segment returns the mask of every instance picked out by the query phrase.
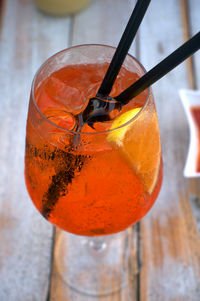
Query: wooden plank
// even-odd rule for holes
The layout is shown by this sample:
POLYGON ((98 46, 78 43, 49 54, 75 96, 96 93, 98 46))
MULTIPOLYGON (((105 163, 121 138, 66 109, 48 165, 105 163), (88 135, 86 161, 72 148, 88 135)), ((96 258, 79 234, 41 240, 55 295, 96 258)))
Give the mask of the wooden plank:
MULTIPOLYGON (((198 197, 191 193, 190 197, 190 201, 192 209, 197 225, 198 233, 200 233, 200 199, 198 197)), ((196 185, 199 185, 199 180, 196 180, 196 185)))
POLYGON ((25 131, 26 119, 31 82, 34 74, 39 66, 49 55, 63 48, 67 45, 67 38, 70 20, 68 19, 57 19, 49 18, 39 13, 35 8, 31 0, 7 0, 5 15, 0 43, 0 83, 1 99, 0 122, 0 184, 0 278, 0 301, 16 301, 20 300, 33 301, 46 300, 49 283, 50 263, 52 239, 52 226, 43 219, 33 206, 28 196, 25 188, 23 171, 24 167, 24 153, 25 131))
MULTIPOLYGON (((200 6, 200 1, 198 0, 191 0, 193 1, 188 1, 189 13, 190 22, 191 34, 193 35, 197 33, 200 29, 200 20, 199 16, 200 6)), ((200 67, 200 51, 198 51, 195 55, 194 53, 195 70, 196 84, 196 88, 199 89, 200 89, 200 71, 199 73, 200 67)))
MULTIPOLYGON (((140 277, 141 301, 155 301, 153 300, 172 301, 196 301, 200 299, 200 265, 199 261, 200 255, 200 242, 194 218, 191 211, 191 207, 188 199, 189 191, 189 183, 183 176, 183 169, 187 152, 188 140, 188 130, 185 115, 179 99, 178 92, 178 88, 188 88, 189 84, 188 81, 186 64, 184 63, 166 76, 153 87, 158 113, 160 124, 164 164, 164 177, 162 190, 156 203, 150 212, 141 222, 141 261, 142 265, 140 277)), ((182 43, 183 37, 180 2, 169 0, 165 4, 164 10, 162 1, 152 1, 146 20, 145 26, 141 28, 140 37, 141 61, 148 70, 182 43)))
MULTIPOLYGON (((104 1, 93 0, 93 1, 89 8, 82 13, 78 15, 74 18, 73 27, 73 35, 72 44, 75 45, 87 43, 98 43, 112 46, 116 47, 117 46, 123 32, 130 16, 134 7, 136 0, 102 0, 104 1)), ((130 53, 134 55, 136 50, 135 43, 131 48, 130 53)))
MULTIPOLYGON (((194 214, 198 223, 198 228, 200 229, 199 213, 199 209, 196 209, 199 207, 200 193, 200 180, 198 179, 191 179, 190 182, 190 198, 194 214)), ((199 31, 200 27, 199 10, 200 12, 200 1, 196 0, 194 0, 188 2, 189 12, 190 25, 191 31, 191 35, 195 34, 199 31)), ((198 51, 198 52, 194 54, 194 64, 195 84, 195 88, 200 89, 200 76, 199 72, 200 68, 200 51, 198 51)))
POLYGON ((1 0, 0 1, 0 39, 1 37, 1 33, 4 19, 5 11, 5 1, 1 0))
MULTIPOLYGON (((189 10, 188 1, 186 0, 180 0, 181 13, 182 19, 183 30, 184 38, 184 42, 188 40, 191 36, 190 22, 188 8, 189 10)), ((191 89, 195 89, 195 84, 194 71, 194 67, 193 56, 192 56, 188 58, 186 62, 187 62, 188 76, 189 81, 189 85, 191 89)))
MULTIPOLYGON (((71 42, 74 45, 85 43, 98 43, 116 46, 119 40, 134 6, 134 1, 131 2, 127 0, 101 0, 103 1, 94 0, 90 6, 84 11, 74 17, 73 24, 73 32, 71 42)), ((60 300, 58 301, 78 300, 85 301, 89 299, 92 300, 98 300, 98 298, 94 298, 82 295, 69 288, 64 282, 60 276, 58 266, 63 264, 62 263, 63 258, 60 258, 60 261, 56 262, 56 252, 60 234, 60 230, 56 230, 56 235, 54 253, 54 258, 52 276, 50 298, 51 301, 60 300)), ((137 255, 137 231, 133 234, 130 228, 130 241, 133 242, 134 246, 131 250, 130 258, 131 266, 134 269, 135 273, 133 277, 130 275, 128 286, 123 290, 113 295, 99 298, 99 300, 111 301, 125 301, 129 300, 133 301, 137 299, 138 260, 137 255)), ((136 51, 136 44, 130 49, 133 55, 136 51)), ((68 238, 66 245, 70 244, 70 238, 68 238)), ((66 248, 66 257, 69 251, 66 248)), ((106 278, 106 275, 104 275, 103 282, 106 278)))

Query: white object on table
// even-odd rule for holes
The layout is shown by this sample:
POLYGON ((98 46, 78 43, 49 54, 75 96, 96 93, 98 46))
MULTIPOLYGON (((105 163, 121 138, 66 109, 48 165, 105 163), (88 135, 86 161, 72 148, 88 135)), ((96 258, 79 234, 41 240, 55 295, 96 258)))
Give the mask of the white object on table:
POLYGON ((200 109, 200 91, 196 90, 189 90, 181 89, 179 92, 180 96, 186 115, 189 127, 190 133, 190 138, 189 147, 184 170, 184 176, 187 177, 200 177, 200 172, 196 172, 199 149, 199 140, 198 135, 199 137, 198 129, 191 111, 191 108, 199 106, 200 109))

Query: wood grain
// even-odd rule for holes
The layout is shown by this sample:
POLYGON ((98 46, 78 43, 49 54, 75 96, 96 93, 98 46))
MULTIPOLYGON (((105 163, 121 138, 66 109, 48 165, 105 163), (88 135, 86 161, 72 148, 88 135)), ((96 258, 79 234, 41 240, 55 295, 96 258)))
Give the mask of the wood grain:
MULTIPOLYGON (((190 179, 190 198, 193 210, 196 220, 198 224, 199 234, 200 232, 200 221, 199 217, 200 213, 199 207, 200 193, 200 180, 198 179, 190 179)), ((191 35, 195 34, 199 31, 200 27, 200 20, 199 16, 200 6, 200 1, 196 0, 192 0, 194 1, 189 1, 188 4, 189 18, 191 23, 190 24, 191 35)), ((194 72, 196 85, 196 89, 200 89, 200 71, 199 73, 200 67, 200 51, 199 51, 194 54, 193 58, 194 62, 194 72)))
MULTIPOLYGON (((141 291, 141 301, 148 301, 160 300, 165 301, 181 301, 185 300, 196 301, 200 299, 200 265, 199 261, 200 255, 200 242, 196 225, 189 201, 189 183, 183 176, 183 169, 187 152, 188 138, 188 131, 187 124, 183 109, 181 105, 178 93, 178 88, 188 88, 189 84, 186 64, 184 63, 167 75, 158 83, 154 85, 153 89, 156 101, 160 124, 164 164, 164 177, 162 190, 156 203, 151 211, 141 222, 141 257, 142 265, 140 277, 141 291)), ((147 68, 147 70, 175 49, 182 43, 183 35, 183 29, 181 25, 181 12, 180 3, 171 0, 166 3, 164 11, 161 1, 155 1, 151 3, 151 8, 147 14, 146 23, 141 32, 141 60, 147 68), (146 49, 147 45, 151 45, 147 52, 146 49)))
POLYGON ((50 258, 52 242, 52 226, 43 219, 34 207, 26 191, 24 180, 24 152, 26 119, 31 83, 34 74, 42 62, 50 55, 64 47, 67 46, 67 29, 69 29, 69 19, 54 19, 43 16, 34 7, 31 0, 7 0, 5 15, 0 43, 0 83, 1 99, 0 122, 0 235, 0 301, 19 301, 24 300, 29 301, 38 300, 45 301, 47 296, 49 284, 50 262, 50 258), (65 38, 60 34, 63 30, 65 28, 65 38))
MULTIPOLYGON (((189 12, 190 24, 191 34, 193 35, 197 33, 200 29, 200 20, 199 16, 200 6, 200 1, 198 0, 191 0, 193 1, 188 1, 189 12)), ((200 71, 199 73, 200 67, 200 51, 199 51, 194 54, 194 63, 195 63, 194 67, 195 71, 196 87, 198 89, 200 89, 200 71)))
POLYGON ((2 27, 3 25, 5 12, 6 6, 6 1, 4 0, 0 0, 0 39, 1 37, 2 27))
MULTIPOLYGON (((190 19, 188 8, 189 10, 188 1, 189 0, 180 0, 181 13, 183 29, 184 42, 185 42, 191 38, 190 21, 189 17, 190 19)), ((193 55, 186 60, 187 64, 188 74, 189 85, 191 89, 195 89, 196 83, 195 85, 194 68, 193 55)))

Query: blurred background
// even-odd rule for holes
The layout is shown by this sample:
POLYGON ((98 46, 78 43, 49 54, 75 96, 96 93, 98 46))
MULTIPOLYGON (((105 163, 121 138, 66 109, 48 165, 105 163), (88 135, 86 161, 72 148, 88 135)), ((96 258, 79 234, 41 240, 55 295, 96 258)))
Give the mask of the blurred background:
MULTIPOLYGON (((51 55, 69 46, 86 43, 97 43, 117 46, 120 38, 135 5, 136 0, 0 0, 0 200, 0 301, 88 300, 88 297, 79 296, 62 284, 56 269, 55 256, 56 230, 40 216, 32 204, 26 191, 24 180, 24 156, 26 121, 31 83, 38 68, 51 55)), ((164 178, 162 190, 156 203, 151 211, 135 228, 136 252, 132 255, 137 265, 137 270, 134 288, 131 281, 127 292, 120 292, 116 295, 100 299, 104 300, 192 301, 200 301, 200 242, 198 229, 200 229, 200 184, 199 179, 188 180, 183 177, 183 170, 189 142, 189 131, 185 115, 177 91, 182 88, 200 89, 200 55, 198 51, 193 58, 182 64, 154 85, 153 90, 160 124, 164 164, 164 178)), ((130 51, 148 70, 182 44, 185 40, 199 31, 200 25, 200 0, 172 0, 164 1, 152 0, 139 31, 130 51)))

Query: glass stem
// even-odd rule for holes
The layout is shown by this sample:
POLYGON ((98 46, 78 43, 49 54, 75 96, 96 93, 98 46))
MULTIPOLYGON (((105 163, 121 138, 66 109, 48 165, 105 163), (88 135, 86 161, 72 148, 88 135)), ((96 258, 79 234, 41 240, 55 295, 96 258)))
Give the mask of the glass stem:
POLYGON ((88 240, 88 246, 90 250, 91 251, 99 254, 100 253, 104 252, 108 246, 107 243, 108 245, 108 239, 106 239, 106 238, 102 236, 103 237, 93 237, 88 240))

